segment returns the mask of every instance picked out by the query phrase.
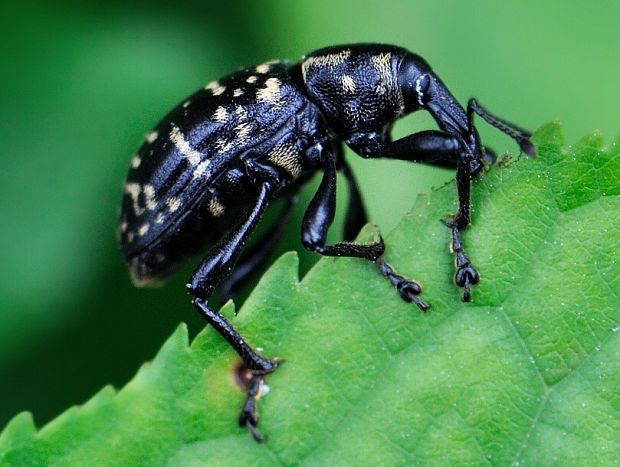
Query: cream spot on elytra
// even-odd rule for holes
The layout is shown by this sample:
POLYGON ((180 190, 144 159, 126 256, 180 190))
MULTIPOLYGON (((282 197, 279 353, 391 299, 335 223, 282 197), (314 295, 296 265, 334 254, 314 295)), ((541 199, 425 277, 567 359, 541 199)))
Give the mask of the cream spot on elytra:
POLYGON ((185 138, 178 127, 172 124, 172 128, 170 132, 170 139, 173 143, 179 152, 187 158, 192 165, 196 165, 200 162, 201 158, 201 154, 190 146, 189 142, 185 138))
POLYGON ((225 138, 218 138, 214 143, 218 152, 226 152, 231 149, 231 148, 235 146, 233 141, 226 140, 225 138))
POLYGON ((144 187, 143 192, 144 190, 145 204, 147 209, 152 211, 156 209, 157 207, 157 203, 155 197, 155 191, 153 186, 147 183, 144 187))
POLYGON ((125 186, 125 191, 130 197, 132 201, 133 210, 138 217, 144 212, 144 208, 139 205, 139 196, 142 190, 141 185, 137 183, 127 183, 125 186))
POLYGON ((266 79, 265 86, 257 91, 257 100, 260 102, 268 103, 276 107, 281 105, 281 81, 277 78, 273 78, 266 79))
POLYGON ((205 89, 211 91, 212 95, 217 96, 221 95, 224 91, 225 91, 226 87, 222 85, 217 81, 212 81, 205 86, 205 89))
POLYGON ((224 107, 222 106, 218 106, 214 113, 212 117, 214 121, 220 123, 224 123, 227 121, 228 117, 228 113, 224 107))
POLYGON ((249 122, 241 123, 234 128, 236 138, 238 139, 240 144, 247 144, 249 135, 252 131, 252 127, 249 122))
POLYGON ((139 236, 143 236, 148 232, 150 227, 148 223, 145 223, 139 228, 138 233, 139 236))
POLYGON ((210 160, 206 159, 197 165, 192 175, 192 178, 195 179, 203 176, 208 173, 206 168, 210 165, 210 160))
POLYGON ((181 204, 180 199, 177 197, 172 196, 174 197, 171 197, 166 200, 166 204, 168 207, 169 212, 173 213, 178 210, 181 204))
POLYGON ((215 198, 211 198, 209 201, 208 205, 208 209, 214 217, 219 217, 223 215, 225 211, 225 209, 223 205, 215 198))
POLYGON ((245 120, 248 118, 248 114, 247 110, 243 107, 242 106, 238 106, 235 108, 235 112, 236 116, 240 121, 245 120))

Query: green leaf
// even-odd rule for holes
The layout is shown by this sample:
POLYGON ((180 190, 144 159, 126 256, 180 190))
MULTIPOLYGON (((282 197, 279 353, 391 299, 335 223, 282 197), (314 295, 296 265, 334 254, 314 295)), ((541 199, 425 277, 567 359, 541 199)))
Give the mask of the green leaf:
MULTIPOLYGON (((404 303, 369 263, 352 259, 322 258, 300 283, 297 278, 297 255, 286 254, 268 271, 236 317, 231 303, 222 310, 246 338, 266 354, 287 359, 267 381, 272 390, 260 400, 261 431, 270 438, 259 446, 235 421, 245 395, 237 388, 232 374, 239 358, 208 326, 189 346, 186 328, 181 325, 157 354, 119 393, 106 387, 82 407, 72 408, 37 432, 28 413, 15 416, 0 436, 0 465, 262 464, 402 464, 419 463, 504 464, 601 464, 617 462, 620 451, 620 281, 620 145, 616 142, 605 150, 599 135, 588 136, 565 150, 560 126, 550 123, 535 133, 540 157, 501 163, 474 184, 473 224, 465 236, 465 246, 482 276, 471 303, 461 303, 461 292, 452 283, 453 259, 448 250, 449 231, 438 221, 457 208, 453 183, 419 199, 397 229, 388 236, 388 259, 402 273, 424 282, 423 298, 433 305, 429 313, 421 314, 415 306, 404 303)), ((367 227, 361 238, 370 238, 373 230, 367 227)))

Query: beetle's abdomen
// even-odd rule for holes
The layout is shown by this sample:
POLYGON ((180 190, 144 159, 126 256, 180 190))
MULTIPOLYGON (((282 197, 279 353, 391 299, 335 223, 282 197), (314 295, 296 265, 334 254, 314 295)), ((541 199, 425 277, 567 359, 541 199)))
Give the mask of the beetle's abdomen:
POLYGON ((135 283, 148 283, 168 276, 172 266, 217 239, 246 207, 256 189, 246 175, 244 168, 244 158, 262 159, 283 171, 287 182, 298 178, 304 170, 302 159, 303 145, 311 144, 317 127, 318 111, 290 80, 287 63, 270 62, 239 71, 227 77, 210 83, 172 111, 147 137, 132 161, 125 186, 121 212, 120 243, 125 259, 130 265, 135 283))
POLYGON ((308 90, 308 94, 321 111, 331 128, 345 140, 357 133, 383 132, 387 126, 404 112, 404 99, 398 84, 398 65, 407 52, 403 49, 393 46, 357 44, 356 45, 331 47, 319 50, 305 57, 302 63, 303 78, 308 90))

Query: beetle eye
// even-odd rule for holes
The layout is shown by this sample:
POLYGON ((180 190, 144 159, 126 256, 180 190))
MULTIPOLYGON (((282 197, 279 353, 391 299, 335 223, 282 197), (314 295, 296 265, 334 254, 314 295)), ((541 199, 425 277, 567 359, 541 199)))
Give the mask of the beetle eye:
POLYGON ((416 79, 414 85, 418 103, 422 108, 429 102, 430 98, 429 91, 431 80, 428 74, 423 74, 416 79))

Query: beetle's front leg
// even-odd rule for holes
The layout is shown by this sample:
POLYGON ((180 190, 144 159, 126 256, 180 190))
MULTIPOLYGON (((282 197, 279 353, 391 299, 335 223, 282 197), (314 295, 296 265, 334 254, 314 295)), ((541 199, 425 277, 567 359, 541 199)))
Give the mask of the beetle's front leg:
POLYGON ((446 223, 451 230, 452 234, 451 243, 451 250, 455 256, 455 264, 456 270, 454 278, 457 285, 463 288, 463 301, 467 302, 471 300, 471 285, 478 284, 480 277, 478 273, 471 263, 469 258, 464 251, 461 239, 461 232, 470 224, 470 205, 471 177, 468 167, 468 163, 464 162, 458 166, 456 179, 459 202, 459 208, 457 213, 451 221, 446 223))
POLYGON ((470 190, 472 174, 472 167, 479 169, 475 160, 467 155, 467 151, 462 142, 454 136, 444 132, 432 130, 415 133, 393 142, 382 141, 378 135, 362 135, 357 144, 356 151, 365 157, 380 157, 426 163, 442 166, 457 166, 457 186, 459 202, 459 210, 450 222, 445 223, 452 229, 451 249, 455 255, 456 268, 455 279, 456 284, 464 289, 463 301, 471 300, 471 286, 479 282, 479 275, 472 265, 462 246, 461 233, 470 223, 470 190))
POLYGON ((209 253, 203 260, 187 285, 189 291, 195 297, 193 302, 197 309, 209 324, 223 337, 242 359, 245 366, 249 372, 247 397, 239 418, 240 425, 247 427, 256 441, 261 442, 264 438, 257 432, 258 419, 256 413, 256 400, 265 375, 274 371, 278 364, 276 360, 269 360, 259 355, 221 314, 211 308, 207 303, 207 299, 211 294, 217 283, 229 274, 241 252, 243 246, 255 228, 268 204, 269 198, 274 190, 270 182, 264 182, 261 186, 256 203, 244 219, 227 234, 209 253))

